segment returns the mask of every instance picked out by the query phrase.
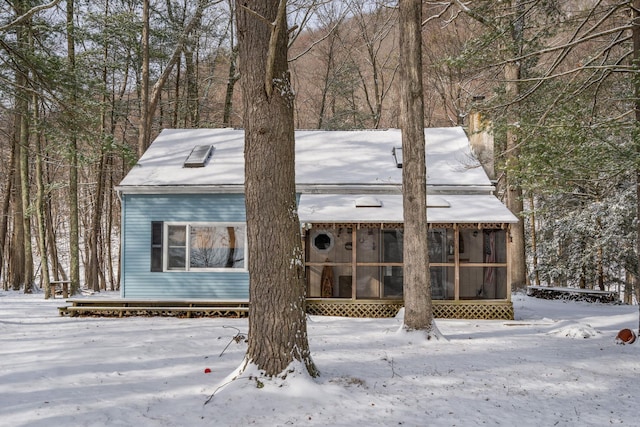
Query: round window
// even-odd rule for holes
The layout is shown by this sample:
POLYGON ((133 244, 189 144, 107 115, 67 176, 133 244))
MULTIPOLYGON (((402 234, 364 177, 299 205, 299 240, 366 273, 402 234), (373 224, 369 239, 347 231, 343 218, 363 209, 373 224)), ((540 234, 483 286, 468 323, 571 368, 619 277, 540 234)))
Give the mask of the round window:
POLYGON ((333 243, 333 238, 329 233, 325 232, 321 232, 317 234, 313 240, 313 244, 316 249, 320 251, 328 251, 332 247, 333 243))

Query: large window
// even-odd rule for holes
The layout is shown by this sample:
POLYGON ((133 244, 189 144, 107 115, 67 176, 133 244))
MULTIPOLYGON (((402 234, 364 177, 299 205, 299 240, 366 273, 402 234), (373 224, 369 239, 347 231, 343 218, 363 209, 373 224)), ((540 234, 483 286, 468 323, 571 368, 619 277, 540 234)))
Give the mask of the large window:
MULTIPOLYGON (((330 225, 317 225, 306 232, 306 258, 308 293, 309 298, 394 299, 401 299, 403 295, 403 251, 404 231, 399 224, 386 224, 376 227, 370 224, 354 224, 350 227, 334 227, 330 225)), ((506 230, 498 224, 493 228, 484 224, 453 224, 449 226, 430 227, 428 231, 430 279, 433 300, 460 300, 508 299, 506 230)))
POLYGON ((246 271, 246 228, 244 224, 231 223, 164 223, 164 271, 198 271, 235 270, 246 271))
POLYGON ((484 229, 472 226, 465 228, 460 227, 456 230, 450 228, 434 229, 429 229, 429 249, 432 295, 432 299, 454 300, 507 299, 507 266, 506 231, 502 229, 484 229))
POLYGON ((395 299, 402 298, 402 283, 403 277, 402 258, 403 230, 399 227, 384 229, 369 225, 365 226, 327 228, 321 227, 310 229, 307 234, 306 259, 308 287, 308 297, 316 298, 395 299))

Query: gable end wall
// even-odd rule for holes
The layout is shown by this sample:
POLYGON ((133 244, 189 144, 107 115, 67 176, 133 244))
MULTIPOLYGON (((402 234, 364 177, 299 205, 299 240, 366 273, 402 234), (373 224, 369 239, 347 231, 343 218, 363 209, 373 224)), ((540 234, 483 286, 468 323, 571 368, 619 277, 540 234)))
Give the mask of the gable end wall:
POLYGON ((164 194, 160 195, 138 194, 122 194, 123 226, 121 296, 125 298, 174 299, 188 298, 213 299, 249 299, 249 276, 247 272, 150 272, 151 248, 151 221, 174 222, 172 221, 205 222, 242 222, 246 221, 244 198, 243 194, 164 194))

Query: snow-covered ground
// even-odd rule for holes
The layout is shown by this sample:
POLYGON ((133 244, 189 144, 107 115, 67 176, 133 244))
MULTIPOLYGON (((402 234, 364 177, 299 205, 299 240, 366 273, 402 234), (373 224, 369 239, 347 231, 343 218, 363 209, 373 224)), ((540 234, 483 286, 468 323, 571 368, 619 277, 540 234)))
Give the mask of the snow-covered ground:
POLYGON ((640 344, 617 345, 614 338, 621 328, 638 328, 638 307, 541 300, 521 295, 514 296, 516 321, 436 320, 445 339, 426 342, 398 332, 399 319, 354 319, 311 316, 308 323, 311 351, 322 376, 314 380, 299 374, 282 381, 265 382, 262 388, 246 376, 228 384, 229 375, 241 364, 247 345, 232 338, 247 331, 247 319, 115 318, 59 317, 57 308, 64 301, 0 291, 0 426, 25 426, 281 426, 465 426, 488 425, 517 426, 571 426, 640 425, 640 344))

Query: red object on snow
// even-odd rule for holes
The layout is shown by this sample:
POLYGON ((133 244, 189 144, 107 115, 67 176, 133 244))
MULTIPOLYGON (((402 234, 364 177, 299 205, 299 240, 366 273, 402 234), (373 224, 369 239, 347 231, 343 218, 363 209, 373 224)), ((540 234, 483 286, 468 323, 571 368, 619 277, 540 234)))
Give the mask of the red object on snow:
POLYGON ((634 343, 636 339, 636 335, 634 331, 630 329, 623 329, 621 330, 620 330, 616 337, 616 343, 623 344, 630 344, 634 343))
POLYGON ((209 368, 205 368, 204 371, 205 374, 207 374, 211 373, 211 369, 209 368))

